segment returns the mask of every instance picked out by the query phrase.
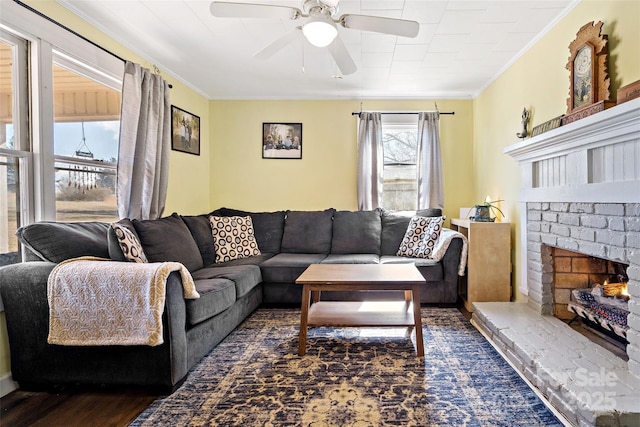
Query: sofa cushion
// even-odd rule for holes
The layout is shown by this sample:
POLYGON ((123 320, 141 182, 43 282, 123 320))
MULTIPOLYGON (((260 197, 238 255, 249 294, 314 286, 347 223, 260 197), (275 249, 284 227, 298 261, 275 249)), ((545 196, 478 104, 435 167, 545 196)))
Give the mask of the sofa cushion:
POLYGON ((208 218, 210 220, 216 255, 216 263, 226 262, 232 260, 257 256, 261 254, 254 236, 253 224, 250 216, 241 217, 237 216, 230 217, 214 216, 213 215, 208 218))
POLYGON ((295 281, 310 264, 319 263, 326 257, 324 254, 309 254, 287 253, 280 253, 267 260, 260 265, 264 282, 279 282, 294 283, 295 281))
POLYGON ((335 209, 328 209, 323 211, 287 211, 281 248, 281 252, 290 253, 313 254, 326 254, 330 253, 332 236, 332 220, 335 209))
POLYGON ((281 244, 284 230, 285 218, 285 211, 265 212, 250 212, 227 208, 223 207, 209 214, 219 216, 250 216, 252 219, 255 237, 261 252, 272 253, 277 253, 281 251, 281 244))
POLYGON ((195 325, 216 315, 231 307, 236 300, 236 288, 235 283, 231 280, 220 278, 206 278, 204 279, 194 279, 196 289, 201 297, 197 299, 189 299, 185 300, 187 321, 189 325, 195 325))
POLYGON ((203 266, 209 266, 215 262, 216 256, 214 246, 214 241, 212 233, 211 226, 208 215, 198 215, 196 216, 181 216, 181 217, 189 229, 197 245, 203 260, 203 266))
POLYGON ((236 298, 240 298, 248 293, 249 291, 262 282, 262 275, 259 267, 254 265, 237 266, 221 267, 216 266, 204 268, 197 271, 192 274, 193 280, 211 279, 215 278, 220 279, 227 279, 233 281, 236 291, 236 298))
POLYGON ((366 211, 336 211, 334 214, 331 250, 331 254, 380 254, 381 230, 382 232, 381 217, 381 209, 366 211))
POLYGON ((199 269, 203 267, 203 260, 197 245, 185 223, 178 214, 175 213, 170 216, 155 220, 133 220, 132 222, 139 237, 149 262, 163 262, 167 261, 180 262, 191 272, 199 269))
POLYGON ((84 256, 92 256, 104 258, 109 258, 109 252, 107 239, 108 223, 98 222, 45 222, 31 224, 20 228, 16 232, 17 237, 26 247, 30 251, 43 261, 58 263, 68 259, 84 256))
POLYGON ((330 254, 320 262, 323 264, 378 264, 380 257, 376 254, 330 254))
POLYGON ((413 216, 429 217, 442 215, 441 209, 426 209, 417 211, 399 211, 383 210, 381 218, 382 227, 381 242, 381 255, 395 255, 399 248, 410 221, 413 216))
POLYGON ((414 216, 411 220, 396 255, 403 256, 421 258, 429 258, 440 235, 444 221, 444 217, 424 217, 414 216))
POLYGON ((381 255, 395 255, 397 252, 403 239, 410 221, 415 214, 414 212, 406 211, 389 211, 383 210, 381 218, 382 229, 381 238, 381 255))
POLYGON ((419 269, 427 281, 439 281, 444 279, 442 262, 427 258, 414 258, 395 256, 380 256, 380 264, 397 264, 412 263, 419 269))
POLYGON ((244 258, 233 260, 226 262, 213 264, 217 267, 248 265, 255 265, 259 266, 265 261, 276 255, 271 253, 261 253, 261 255, 248 258, 244 258))
POLYGON ((127 227, 118 223, 114 223, 110 225, 115 235, 121 250, 125 259, 130 262, 144 263, 148 263, 148 260, 145 254, 141 243, 137 235, 127 227))

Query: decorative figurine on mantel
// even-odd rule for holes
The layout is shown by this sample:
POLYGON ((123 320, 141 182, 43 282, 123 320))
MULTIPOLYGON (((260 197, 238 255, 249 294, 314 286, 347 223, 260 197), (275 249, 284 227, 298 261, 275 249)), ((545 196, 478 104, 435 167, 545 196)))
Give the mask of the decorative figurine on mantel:
POLYGON ((521 120, 522 126, 522 132, 516 134, 518 138, 525 139, 528 133, 527 129, 528 123, 530 116, 530 111, 526 109, 526 106, 523 110, 522 115, 522 122, 521 120))

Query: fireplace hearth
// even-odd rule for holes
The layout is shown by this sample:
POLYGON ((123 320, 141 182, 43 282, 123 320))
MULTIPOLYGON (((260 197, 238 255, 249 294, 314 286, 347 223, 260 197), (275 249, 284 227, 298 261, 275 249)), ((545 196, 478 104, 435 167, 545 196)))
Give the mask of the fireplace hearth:
POLYGON ((526 379, 573 425, 640 426, 640 99, 636 99, 508 147, 505 152, 519 162, 521 171, 519 249, 518 290, 527 297, 525 303, 476 303, 472 320, 526 379), (623 267, 628 283, 626 360, 588 339, 568 325, 572 296, 581 296, 583 302, 595 296, 590 292, 599 292, 595 284, 603 285, 605 279, 616 283, 623 267), (580 253, 588 261, 575 259, 577 264, 593 263, 606 266, 605 272, 587 272, 587 280, 565 286, 560 284, 559 272, 554 269, 554 250, 557 254, 580 253), (577 288, 590 294, 578 294, 577 288))

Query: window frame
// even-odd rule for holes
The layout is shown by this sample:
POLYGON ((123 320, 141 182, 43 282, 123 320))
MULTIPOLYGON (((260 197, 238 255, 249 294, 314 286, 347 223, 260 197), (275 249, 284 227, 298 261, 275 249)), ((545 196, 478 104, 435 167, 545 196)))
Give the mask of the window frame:
MULTIPOLYGON (((3 2, 0 18, 0 39, 19 40, 25 44, 24 59, 16 62, 25 64, 20 70, 19 84, 14 102, 14 113, 19 115, 19 127, 14 125, 15 141, 19 138, 20 150, 0 149, 0 155, 19 159, 20 165, 21 192, 20 203, 21 214, 19 227, 40 221, 56 221, 56 195, 55 168, 57 162, 70 160, 54 154, 54 122, 53 65, 57 64, 120 92, 122 91, 122 77, 124 73, 124 61, 111 53, 27 6, 16 2, 3 2)), ((100 162, 100 168, 115 170, 118 165, 110 162, 100 162)))
MULTIPOLYGON (((11 124, 13 128, 13 143, 12 148, 0 148, 0 156, 7 159, 7 168, 14 160, 17 165, 18 172, 16 194, 16 226, 18 227, 33 220, 33 192, 29 189, 33 188, 32 173, 32 155, 30 148, 28 113, 29 109, 29 88, 27 75, 28 69, 29 45, 26 40, 8 31, 0 25, 0 41, 7 45, 11 46, 11 88, 12 92, 11 113, 11 124)), ((22 256, 22 246, 18 245, 18 257, 22 256)))

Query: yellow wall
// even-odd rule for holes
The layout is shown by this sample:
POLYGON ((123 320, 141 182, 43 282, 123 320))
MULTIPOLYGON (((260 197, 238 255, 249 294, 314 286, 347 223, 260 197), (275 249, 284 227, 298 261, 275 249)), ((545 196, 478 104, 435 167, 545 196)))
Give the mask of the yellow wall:
MULTIPOLYGON (((251 210, 276 210, 280 209, 311 210, 333 207, 337 209, 357 209, 356 190, 357 150, 356 142, 357 118, 350 113, 360 110, 360 101, 313 100, 249 101, 219 101, 211 101, 212 142, 211 159, 211 205, 213 209, 222 206, 251 210), (291 122, 303 124, 302 160, 278 159, 261 159, 262 122, 291 122)), ((445 184, 445 214, 449 217, 458 217, 458 207, 468 205, 471 197, 472 159, 471 151, 472 135, 472 100, 438 100, 438 106, 441 111, 455 111, 455 116, 442 115, 440 120, 445 184)), ((434 101, 395 101, 369 100, 361 103, 364 110, 399 111, 434 110, 434 101)))
MULTIPOLYGON (((504 148, 519 141, 515 134, 521 131, 521 113, 524 106, 532 111, 529 129, 566 112, 566 101, 569 91, 569 71, 565 69, 569 55, 568 45, 575 39, 577 31, 589 21, 604 22, 603 31, 609 38, 609 73, 612 83, 611 93, 614 100, 618 88, 640 79, 640 1, 583 1, 503 74, 474 100, 474 146, 473 150, 474 190, 475 200, 482 200, 488 194, 495 198, 505 199, 501 206, 513 224, 512 228, 514 252, 514 290, 519 287, 520 269, 526 267, 519 264, 520 256, 520 239, 527 237, 519 234, 520 221, 517 202, 520 185, 519 166, 513 159, 503 153, 504 148)), ((517 299, 522 300, 523 296, 516 292, 517 299)))

